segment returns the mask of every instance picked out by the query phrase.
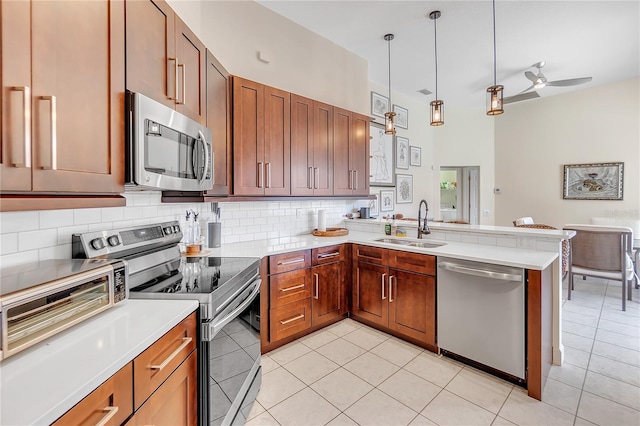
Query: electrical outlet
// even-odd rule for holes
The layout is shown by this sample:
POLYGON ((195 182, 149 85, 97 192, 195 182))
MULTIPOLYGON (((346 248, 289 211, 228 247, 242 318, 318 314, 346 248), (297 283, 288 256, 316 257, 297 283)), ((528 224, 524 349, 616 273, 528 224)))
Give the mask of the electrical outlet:
POLYGON ((484 210, 483 211, 483 216, 489 216, 490 214, 490 210, 486 209, 484 210))
POLYGON ((501 194, 501 189, 499 188, 494 188, 494 194, 501 194))

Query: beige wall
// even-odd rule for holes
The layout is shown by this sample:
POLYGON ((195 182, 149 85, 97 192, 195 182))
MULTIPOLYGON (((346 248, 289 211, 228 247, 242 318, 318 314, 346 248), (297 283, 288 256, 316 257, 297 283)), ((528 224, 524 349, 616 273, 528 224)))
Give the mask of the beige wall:
POLYGON ((291 92, 364 114, 369 114, 368 72, 366 60, 294 23, 253 1, 215 1, 169 0, 169 4, 194 31, 230 73, 291 92), (259 51, 270 61, 266 64, 258 59, 259 51))
POLYGON ((524 216, 532 216, 536 222, 559 227, 567 223, 589 223, 589 219, 594 216, 640 218, 640 78, 627 81, 585 89, 507 106, 505 114, 497 119, 495 143, 496 155, 496 186, 501 189, 502 195, 496 195, 496 225, 510 225, 513 219, 524 216), (624 201, 604 201, 562 200, 563 164, 601 163, 599 162, 624 162, 624 201))
MULTIPOLYGON (((495 216, 493 186, 494 188, 494 125, 495 119, 486 115, 484 109, 456 109, 447 106, 445 98, 445 124, 434 129, 434 159, 436 170, 443 166, 451 167, 478 166, 480 171, 479 182, 480 186, 479 201, 479 223, 483 225, 493 225, 495 216)), ((434 207, 439 207, 439 202, 434 207)))

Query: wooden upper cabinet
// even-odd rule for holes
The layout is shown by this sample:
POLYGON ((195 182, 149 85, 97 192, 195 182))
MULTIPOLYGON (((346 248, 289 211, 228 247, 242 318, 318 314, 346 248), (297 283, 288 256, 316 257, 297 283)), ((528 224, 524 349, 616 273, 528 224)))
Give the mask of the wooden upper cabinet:
POLYGON ((103 0, 87 2, 2 2, 2 56, 3 109, 2 166, 1 171, 2 191, 10 192, 31 191, 36 193, 111 194, 124 192, 124 2, 103 0))
POLYGON ((260 196, 265 195, 290 195, 290 128, 291 112, 290 93, 237 77, 233 77, 233 121, 234 195, 260 196))
POLYGON ((334 173, 334 195, 369 195, 369 121, 368 117, 338 108, 334 108, 334 149, 333 161, 334 173))
POLYGON ((206 106, 207 118, 206 126, 212 131, 214 160, 214 188, 206 192, 206 196, 226 196, 230 194, 231 186, 232 161, 231 132, 231 104, 229 74, 226 70, 217 60, 210 51, 207 51, 207 62, 206 66, 207 82, 206 106))
POLYGON ((126 49, 127 53, 126 76, 126 86, 128 90, 143 94, 176 110, 202 124, 206 123, 205 101, 206 97, 206 49, 204 45, 174 12, 164 0, 126 0, 126 49))
POLYGON ((291 191, 292 195, 310 196, 315 195, 333 195, 333 107, 307 98, 291 94, 291 101, 291 191))
POLYGON ((369 159, 370 151, 370 121, 368 117, 351 112, 351 133, 349 158, 351 166, 354 172, 354 176, 353 195, 360 195, 369 196, 369 173, 370 163, 369 159))

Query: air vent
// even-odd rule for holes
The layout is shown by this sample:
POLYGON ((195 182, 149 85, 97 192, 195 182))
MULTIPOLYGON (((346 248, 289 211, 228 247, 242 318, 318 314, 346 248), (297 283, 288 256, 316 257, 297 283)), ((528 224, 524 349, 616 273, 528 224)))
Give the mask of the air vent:
POLYGON ((429 91, 429 90, 425 88, 418 91, 418 92, 428 96, 429 95, 433 93, 434 92, 429 91))

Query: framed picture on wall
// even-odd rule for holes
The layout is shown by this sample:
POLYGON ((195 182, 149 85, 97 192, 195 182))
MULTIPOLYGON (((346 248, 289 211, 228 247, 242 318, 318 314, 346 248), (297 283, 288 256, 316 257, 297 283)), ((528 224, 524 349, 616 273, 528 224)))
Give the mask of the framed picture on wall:
POLYGON ((410 165, 413 166, 421 166, 421 148, 419 147, 414 146, 410 146, 410 165))
POLYGON ((393 211, 394 209, 394 190, 381 190, 380 193, 380 212, 393 211))
POLYGON ((385 134, 384 126, 379 124, 371 123, 370 128, 370 186, 395 186, 393 136, 385 134))
POLYGON ((409 139, 404 137, 396 136, 396 167, 399 169, 409 169, 409 154, 410 156, 409 147, 409 139))
POLYGON ((408 129, 408 110, 404 108, 394 104, 393 106, 393 110, 396 114, 396 119, 395 123, 397 127, 404 129, 408 129))
POLYGON ((586 164, 564 165, 563 192, 563 199, 582 200, 623 200, 623 162, 616 163, 604 163, 586 164))
POLYGON ((396 201, 398 204, 407 203, 413 203, 413 175, 408 175, 398 174, 396 178, 397 183, 396 190, 396 201))
POLYGON ((372 194, 375 195, 375 199, 369 200, 370 217, 371 216, 376 218, 379 214, 379 209, 380 201, 379 194, 372 194))
POLYGON ((371 94, 371 111, 372 115, 384 118, 385 116, 384 114, 389 111, 389 99, 384 96, 372 91, 371 94))

